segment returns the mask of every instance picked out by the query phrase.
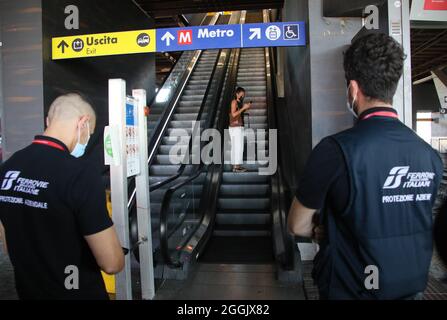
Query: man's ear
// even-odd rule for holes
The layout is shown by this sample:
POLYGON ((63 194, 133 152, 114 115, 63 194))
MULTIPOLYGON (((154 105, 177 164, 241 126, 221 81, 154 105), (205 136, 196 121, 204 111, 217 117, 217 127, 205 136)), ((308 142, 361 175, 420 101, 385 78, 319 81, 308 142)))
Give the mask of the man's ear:
POLYGON ((357 81, 355 80, 351 80, 351 93, 353 97, 354 97, 358 96, 360 89, 360 87, 357 81))
POLYGON ((50 126, 50 122, 48 117, 46 117, 46 127, 48 128, 50 126))
POLYGON ((80 128, 84 128, 86 127, 88 122, 89 122, 89 117, 87 116, 83 116, 80 118, 79 125, 82 127, 80 128))

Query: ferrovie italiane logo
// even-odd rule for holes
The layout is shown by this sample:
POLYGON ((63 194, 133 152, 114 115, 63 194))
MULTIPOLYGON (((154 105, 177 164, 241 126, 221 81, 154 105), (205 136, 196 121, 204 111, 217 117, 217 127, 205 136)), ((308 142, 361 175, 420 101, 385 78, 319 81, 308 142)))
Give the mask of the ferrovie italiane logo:
POLYGON ((406 166, 407 167, 396 167, 392 168, 386 181, 383 187, 385 189, 394 189, 398 188, 401 184, 402 183, 402 179, 406 176, 409 171, 410 167, 406 166))
POLYGON ((391 169, 389 175, 386 180, 384 184, 383 189, 396 189, 402 186, 404 188, 423 188, 430 187, 433 180, 436 174, 432 172, 410 172, 410 166, 399 166, 391 169))
POLYGON ((19 171, 9 171, 6 173, 1 186, 1 190, 2 190, 6 191, 11 189, 15 180, 19 177, 20 173, 19 171))

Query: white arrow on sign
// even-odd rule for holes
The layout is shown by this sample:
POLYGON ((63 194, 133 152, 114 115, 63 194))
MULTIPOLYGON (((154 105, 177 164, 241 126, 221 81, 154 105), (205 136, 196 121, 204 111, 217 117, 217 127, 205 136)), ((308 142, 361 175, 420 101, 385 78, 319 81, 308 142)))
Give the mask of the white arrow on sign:
POLYGON ((250 28, 250 32, 252 33, 249 38, 251 40, 252 40, 256 37, 257 39, 261 39, 261 28, 250 28))
POLYGON ((170 44, 172 40, 175 40, 175 38, 169 31, 164 34, 164 36, 160 39, 163 41, 165 41, 167 46, 170 46, 170 44))

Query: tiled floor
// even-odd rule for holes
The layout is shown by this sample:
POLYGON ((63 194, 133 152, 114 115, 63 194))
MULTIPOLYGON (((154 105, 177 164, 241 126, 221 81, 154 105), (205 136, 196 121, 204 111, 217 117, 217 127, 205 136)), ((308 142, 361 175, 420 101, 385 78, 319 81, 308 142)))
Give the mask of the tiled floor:
POLYGON ((282 284, 275 280, 276 271, 274 265, 230 265, 208 264, 199 264, 191 276, 187 281, 175 281, 171 280, 165 281, 159 290, 156 297, 157 300, 235 300, 304 300, 304 293, 301 285, 282 284))
POLYGON ((17 296, 15 288, 13 269, 9 259, 2 249, 2 245, 0 240, 0 300, 17 300, 17 296))
MULTIPOLYGON (((220 299, 243 300, 247 299, 254 300, 270 299, 289 300, 301 300, 306 298, 310 300, 318 299, 318 293, 311 277, 312 262, 305 262, 303 269, 306 292, 299 286, 278 283, 275 279, 275 271, 272 265, 208 265, 204 264, 199 266, 195 273, 186 281, 177 281, 169 280, 164 282, 159 290, 156 298, 160 300, 171 299, 200 300, 215 300, 220 299)), ((424 299, 429 300, 447 300, 447 284, 445 280, 446 271, 435 255, 432 266, 430 281, 424 299)), ((13 300, 17 299, 14 282, 13 269, 7 256, 0 249, 0 300, 13 300)))

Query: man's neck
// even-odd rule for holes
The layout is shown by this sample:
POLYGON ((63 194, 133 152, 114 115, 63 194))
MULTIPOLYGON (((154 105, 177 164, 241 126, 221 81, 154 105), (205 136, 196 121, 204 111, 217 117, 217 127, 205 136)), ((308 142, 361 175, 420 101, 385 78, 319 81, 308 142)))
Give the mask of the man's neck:
POLYGON ((44 136, 59 140, 60 141, 65 144, 66 147, 71 151, 73 148, 71 141, 71 139, 64 135, 61 130, 51 129, 53 128, 47 128, 47 129, 43 134, 44 136))
POLYGON ((358 113, 359 115, 363 113, 368 110, 379 107, 393 108, 393 106, 391 104, 380 101, 377 100, 377 101, 368 102, 361 107, 359 107, 358 113))

